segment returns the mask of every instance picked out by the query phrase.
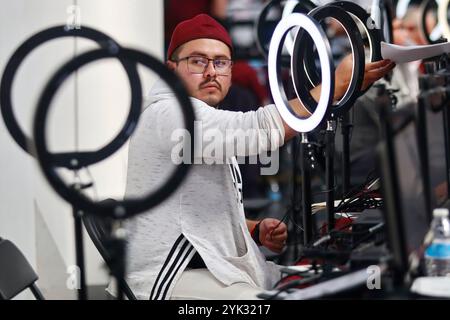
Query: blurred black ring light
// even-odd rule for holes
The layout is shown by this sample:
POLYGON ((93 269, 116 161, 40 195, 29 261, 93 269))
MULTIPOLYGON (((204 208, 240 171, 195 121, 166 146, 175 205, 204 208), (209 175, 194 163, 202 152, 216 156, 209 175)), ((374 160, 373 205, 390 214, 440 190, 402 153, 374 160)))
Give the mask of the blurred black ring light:
POLYGON ((437 24, 434 29, 430 32, 428 32, 427 27, 426 20, 429 10, 433 9, 433 6, 437 6, 437 0, 426 0, 420 4, 420 10, 420 31, 423 37, 429 44, 433 44, 440 43, 440 39, 442 35, 442 27, 439 20, 437 24))
MULTIPOLYGON (((307 14, 317 6, 313 3, 308 0, 287 0, 284 5, 282 16, 283 18, 295 12, 300 13, 307 14)), ((289 54, 292 55, 293 51, 294 41, 295 37, 294 34, 294 30, 289 32, 285 40, 285 46, 289 54)))
POLYGON ((443 36, 443 37, 447 39, 447 42, 450 38, 450 28, 448 18, 448 12, 449 4, 450 0, 441 0, 438 5, 438 24, 441 29, 443 36))
MULTIPOLYGON (((18 49, 13 53, 6 66, 1 80, 0 91, 0 100, 1 110, 5 124, 12 137, 25 152, 30 153, 29 149, 33 144, 31 139, 24 134, 14 114, 12 99, 12 87, 17 72, 20 66, 28 54, 42 44, 48 41, 59 38, 74 36, 91 40, 97 43, 102 47, 107 47, 112 45, 119 46, 111 37, 97 30, 84 26, 80 29, 69 29, 64 25, 46 29, 35 34, 22 43, 18 49)), ((131 82, 135 82, 138 77, 136 66, 129 62, 121 61, 131 82)), ((141 106, 135 100, 135 111, 139 111, 141 106)), ((113 141, 120 139, 120 133, 113 141)), ((128 124, 132 119, 127 119, 128 124)))
POLYGON ((278 7, 281 12, 281 0, 272 0, 265 5, 259 15, 256 21, 255 27, 256 33, 256 40, 257 46, 259 50, 263 55, 266 59, 268 57, 268 53, 267 44, 264 40, 265 39, 264 35, 264 28, 266 24, 267 17, 269 13, 273 8, 278 7))
MULTIPOLYGON (((360 90, 364 79, 365 57, 363 40, 355 22, 347 12, 341 8, 331 5, 327 5, 312 10, 308 15, 315 19, 324 27, 326 18, 333 18, 341 25, 348 36, 353 56, 353 65, 351 81, 344 95, 333 107, 328 109, 331 117, 336 118, 352 107, 355 101, 360 95, 360 90)), ((304 32, 300 30, 297 34, 294 45, 294 56, 292 69, 294 86, 297 96, 303 101, 309 101, 304 107, 314 107, 314 109, 307 109, 311 112, 313 112, 317 104, 310 93, 311 88, 320 83, 319 75, 314 67, 315 63, 313 52, 313 46, 311 42, 311 38, 305 36, 304 32), (312 75, 314 80, 310 79, 312 75)))
MULTIPOLYGON (((148 54, 135 50, 116 47, 111 47, 107 49, 102 48, 84 53, 65 64, 51 77, 40 96, 35 116, 33 132, 38 161, 45 176, 58 194, 75 207, 86 212, 92 212, 107 216, 123 219, 147 210, 162 202, 173 193, 183 180, 188 172, 189 164, 183 163, 177 166, 167 181, 159 189, 148 194, 139 199, 128 199, 121 201, 102 203, 94 202, 79 191, 66 185, 56 171, 55 156, 49 152, 45 134, 45 130, 51 103, 59 87, 72 73, 84 65, 99 59, 110 58, 117 58, 129 61, 134 64, 139 63, 145 66, 160 76, 172 90, 182 109, 185 127, 192 138, 194 134, 194 113, 191 102, 180 80, 163 64, 148 54)), ((136 126, 135 122, 126 129, 126 137, 130 137, 136 126)), ((190 160, 192 161, 194 146, 191 142, 190 151, 190 160)), ((140 87, 140 82, 131 85, 140 87)), ((122 144, 127 141, 123 136, 122 144)))
POLYGON ((292 8, 291 4, 293 0, 284 1, 282 0, 272 0, 265 5, 261 11, 257 19, 255 24, 256 36, 256 43, 259 50, 267 60, 269 49, 270 43, 267 43, 265 35, 265 27, 267 27, 267 18, 272 9, 278 8, 282 14, 282 17, 284 17, 284 9, 283 5, 288 4, 288 10, 290 10, 290 13, 302 13, 307 14, 311 10, 316 7, 311 1, 307 0, 301 0, 292 8))
POLYGON ((375 23, 381 30, 381 40, 388 43, 393 43, 393 28, 392 26, 394 14, 394 8, 393 4, 391 0, 373 0, 372 5, 371 12, 371 16, 375 23))
MULTIPOLYGON (((320 124, 332 102, 334 90, 334 66, 331 57, 331 52, 328 40, 324 32, 318 22, 304 14, 298 13, 293 13, 280 21, 274 31, 270 45, 268 60, 268 69, 270 89, 275 103, 281 115, 288 125, 298 132, 306 133, 312 131, 320 124), (295 27, 299 27, 307 32, 313 40, 317 48, 321 66, 321 71, 322 87, 319 101, 315 110, 309 117, 304 119, 294 114, 290 106, 284 90, 281 77, 281 67, 279 61, 283 47, 284 41, 288 32, 295 27)), ((301 100, 307 109, 312 109, 306 102, 301 100)), ((293 55, 291 58, 291 66, 293 60, 297 58, 293 55)))

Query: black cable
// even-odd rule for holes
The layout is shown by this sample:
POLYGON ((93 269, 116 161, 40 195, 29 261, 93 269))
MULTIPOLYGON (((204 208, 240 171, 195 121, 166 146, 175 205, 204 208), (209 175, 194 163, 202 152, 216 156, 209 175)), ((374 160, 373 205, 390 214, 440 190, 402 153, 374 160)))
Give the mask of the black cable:
MULTIPOLYGON (((311 267, 304 271, 299 271, 293 272, 293 270, 291 270, 288 272, 290 273, 285 276, 280 278, 273 286, 273 288, 277 288, 283 281, 292 276, 301 276, 310 272, 315 269, 317 269, 317 266, 311 266, 311 267)), ((282 274, 285 273, 287 272, 282 272, 282 274)))
POLYGON ((351 250, 353 250, 359 246, 362 243, 366 241, 376 234, 378 232, 384 228, 384 222, 383 222, 381 223, 380 223, 366 231, 364 232, 368 234, 367 235, 361 238, 352 245, 351 250))
MULTIPOLYGON (((288 206, 286 209, 285 213, 278 223, 275 227, 274 230, 277 228, 287 219, 291 222, 292 222, 293 226, 297 228, 302 232, 304 231, 302 227, 296 224, 295 222, 290 215, 290 212, 292 212, 292 206, 288 206)), ((298 243, 291 243, 287 242, 286 245, 289 246, 296 244, 298 243)))
MULTIPOLYGON (((328 244, 328 241, 336 235, 339 235, 339 232, 347 228, 351 227, 354 223, 349 223, 334 230, 332 230, 327 234, 318 239, 313 242, 311 240, 310 246, 317 246, 321 244, 326 241, 328 244), (319 241, 321 242, 317 244, 318 240, 319 241), (321 240, 324 239, 326 240, 321 240)), ((371 192, 373 191, 362 190, 364 191, 358 193, 353 196, 346 202, 344 202, 345 205, 348 201, 348 203, 352 203, 352 202, 360 197, 365 195, 367 192, 371 192)), ((350 190, 348 194, 355 192, 355 190, 359 190, 362 187, 366 186, 371 176, 375 170, 371 170, 366 178, 366 182, 358 187, 351 190, 350 190)), ((341 205, 336 208, 336 212, 337 210, 342 208, 342 205, 341 205)), ((319 231, 325 227, 323 225, 319 230, 319 231)), ((372 198, 371 200, 378 201, 376 200, 372 198)), ((346 217, 350 218, 348 215, 346 217)), ((343 200, 341 203, 342 204, 343 200)))
POLYGON ((345 194, 343 198, 336 208, 335 209, 336 211, 340 210, 341 205, 346 202, 346 200, 349 196, 350 198, 348 199, 354 198, 352 197, 358 196, 358 193, 357 193, 353 195, 352 194, 362 189, 368 184, 371 179, 372 174, 376 172, 376 169, 372 169, 367 175, 364 183, 357 186, 348 191, 347 194, 345 194))

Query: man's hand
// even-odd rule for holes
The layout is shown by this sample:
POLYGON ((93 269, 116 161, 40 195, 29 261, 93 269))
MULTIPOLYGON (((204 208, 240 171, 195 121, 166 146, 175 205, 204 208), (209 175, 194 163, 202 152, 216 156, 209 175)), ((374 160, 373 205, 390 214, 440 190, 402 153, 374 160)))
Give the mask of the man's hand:
MULTIPOLYGON (((345 57, 337 67, 335 73, 335 86, 334 101, 341 99, 344 95, 351 81, 352 71, 353 65, 352 58, 351 54, 345 57)), ((361 90, 367 89, 370 85, 384 76, 388 73, 395 67, 395 63, 387 59, 365 64, 365 71, 364 78, 361 90)))
POLYGON ((279 253, 281 252, 286 244, 287 236, 287 228, 286 224, 277 219, 269 218, 265 218, 260 222, 259 231, 259 239, 262 245, 274 252, 279 253))

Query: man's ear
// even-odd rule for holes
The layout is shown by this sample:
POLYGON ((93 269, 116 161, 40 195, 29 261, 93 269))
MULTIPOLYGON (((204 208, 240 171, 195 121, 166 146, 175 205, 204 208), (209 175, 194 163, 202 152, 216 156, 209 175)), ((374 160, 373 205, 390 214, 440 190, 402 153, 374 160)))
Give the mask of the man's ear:
POLYGON ((166 61, 166 65, 171 71, 175 71, 176 67, 176 62, 168 60, 166 61))

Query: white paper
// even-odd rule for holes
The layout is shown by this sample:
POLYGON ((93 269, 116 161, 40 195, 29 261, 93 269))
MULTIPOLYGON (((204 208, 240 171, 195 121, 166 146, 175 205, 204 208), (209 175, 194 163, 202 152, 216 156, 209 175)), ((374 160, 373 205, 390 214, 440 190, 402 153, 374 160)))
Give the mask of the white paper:
POLYGON ((403 46, 391 44, 385 42, 381 42, 381 52, 383 59, 388 59, 397 63, 402 63, 414 61, 432 57, 440 55, 446 53, 450 53, 450 42, 428 45, 403 46))

